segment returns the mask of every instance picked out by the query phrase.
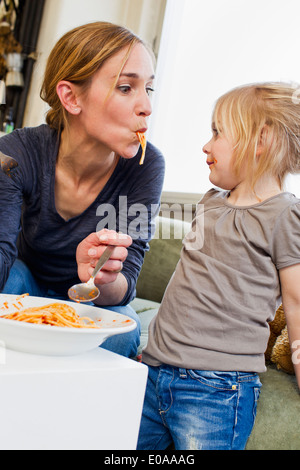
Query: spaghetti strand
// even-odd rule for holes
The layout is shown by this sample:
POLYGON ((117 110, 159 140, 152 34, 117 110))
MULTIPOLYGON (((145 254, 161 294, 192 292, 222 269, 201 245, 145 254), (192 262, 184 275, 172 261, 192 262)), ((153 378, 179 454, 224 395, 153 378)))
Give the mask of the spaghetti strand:
POLYGON ((140 142, 142 149, 142 154, 139 165, 143 165, 145 157, 147 142, 145 134, 140 132, 136 132, 136 134, 140 142))
POLYGON ((48 305, 40 307, 34 307, 28 308, 2 316, 1 318, 36 324, 43 324, 55 326, 75 328, 100 328, 93 320, 88 317, 80 317, 72 307, 66 304, 60 303, 53 303, 48 305))

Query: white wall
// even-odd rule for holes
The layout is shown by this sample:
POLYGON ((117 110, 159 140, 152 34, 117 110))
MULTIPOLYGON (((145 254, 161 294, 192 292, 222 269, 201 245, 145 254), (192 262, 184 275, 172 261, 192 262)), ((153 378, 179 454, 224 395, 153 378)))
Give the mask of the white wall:
MULTIPOLYGON (((214 104, 218 97, 235 86, 258 81, 279 81, 300 82, 299 51, 300 39, 299 34, 300 0, 215 0, 210 2, 206 0, 169 0, 167 5, 166 20, 163 31, 160 52, 157 69, 153 108, 148 138, 161 149, 166 159, 166 174, 164 190, 169 192, 198 193, 208 190, 211 186, 208 169, 202 147, 211 137, 211 116, 214 104)), ((290 179, 288 189, 300 196, 300 176, 290 179)))
POLYGON ((39 38, 37 46, 38 59, 35 65, 24 117, 23 126, 36 126, 44 122, 47 105, 40 99, 39 95, 46 63, 49 54, 54 45, 57 41, 64 33, 78 25, 94 21, 108 21, 126 26, 142 37, 142 39, 154 46, 158 47, 163 16, 166 0, 54 0, 46 0, 39 38))

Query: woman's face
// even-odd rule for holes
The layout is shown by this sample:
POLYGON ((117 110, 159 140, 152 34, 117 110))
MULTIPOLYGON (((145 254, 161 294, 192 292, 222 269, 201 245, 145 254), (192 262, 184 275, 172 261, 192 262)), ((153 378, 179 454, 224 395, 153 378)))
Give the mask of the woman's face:
POLYGON ((131 158, 135 156, 139 148, 139 142, 136 135, 136 131, 145 132, 147 128, 147 122, 152 110, 150 98, 154 79, 154 71, 151 56, 142 44, 136 44, 133 48, 127 61, 114 88, 112 88, 118 75, 127 51, 126 48, 106 61, 99 71, 94 75, 90 87, 86 93, 78 96, 78 102, 81 111, 79 115, 80 123, 88 139, 96 141, 125 158, 131 158))

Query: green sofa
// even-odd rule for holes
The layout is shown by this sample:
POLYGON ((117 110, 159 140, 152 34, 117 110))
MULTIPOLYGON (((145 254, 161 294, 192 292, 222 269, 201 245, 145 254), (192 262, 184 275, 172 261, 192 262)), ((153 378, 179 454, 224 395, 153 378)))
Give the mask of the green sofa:
MULTIPOLYGON (((261 381, 263 385, 261 392, 254 429, 246 447, 247 450, 300 450, 300 396, 295 377, 277 370, 275 366, 270 365, 265 373, 261 374, 261 381)), ((190 228, 190 224, 176 220, 159 217, 155 237, 150 244, 150 250, 146 255, 145 260, 137 286, 137 297, 131 304, 139 315, 142 326, 140 354, 147 341, 149 323, 158 310, 160 302, 166 287, 179 259, 184 235, 190 228)))

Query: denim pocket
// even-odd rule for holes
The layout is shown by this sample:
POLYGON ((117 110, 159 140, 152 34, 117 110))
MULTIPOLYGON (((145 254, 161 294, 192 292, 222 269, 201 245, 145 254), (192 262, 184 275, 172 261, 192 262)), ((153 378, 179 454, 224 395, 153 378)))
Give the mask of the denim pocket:
POLYGON ((207 386, 212 387, 216 389, 223 390, 238 390, 237 373, 235 372, 230 372, 202 370, 193 370, 191 369, 187 371, 190 377, 207 386))

